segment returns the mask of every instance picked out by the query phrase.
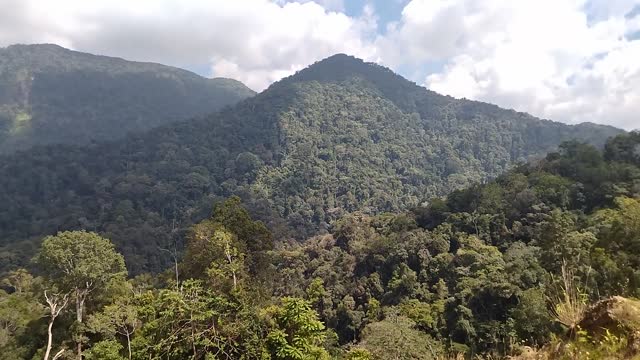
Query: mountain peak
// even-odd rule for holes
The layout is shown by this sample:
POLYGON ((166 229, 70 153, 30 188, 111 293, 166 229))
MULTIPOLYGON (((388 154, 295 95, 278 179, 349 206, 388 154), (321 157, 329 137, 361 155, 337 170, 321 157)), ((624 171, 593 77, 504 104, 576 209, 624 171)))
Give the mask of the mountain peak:
POLYGON ((115 72, 165 71, 188 73, 188 71, 154 63, 130 61, 117 57, 99 55, 73 50, 54 44, 16 44, 0 49, 0 71, 11 71, 17 68, 25 68, 35 71, 68 71, 83 70, 115 72))
POLYGON ((453 100, 453 98, 435 93, 397 74, 388 68, 373 62, 367 62, 354 56, 342 53, 338 53, 315 63, 275 84, 288 84, 314 81, 322 83, 335 83, 339 84, 356 80, 363 86, 377 93, 381 96, 391 101, 405 112, 415 112, 418 107, 439 107, 453 100), (423 103, 419 106, 416 101, 423 103))
POLYGON ((312 65, 311 66, 322 63, 335 63, 339 62, 348 63, 358 63, 363 65, 367 63, 363 59, 350 55, 343 53, 337 53, 335 54, 330 56, 324 59, 319 61, 312 65))
POLYGON ((374 80, 384 76, 389 77, 385 80, 392 80, 407 82, 409 81, 396 74, 392 70, 372 62, 368 62, 356 57, 342 53, 338 53, 313 64, 286 79, 297 81, 314 81, 326 82, 343 81, 355 77, 360 77, 369 80, 374 80))
POLYGON ((330 56, 322 60, 318 61, 319 62, 327 61, 333 59, 340 59, 345 60, 350 59, 354 59, 359 61, 363 61, 363 60, 354 56, 346 54, 347 53, 337 53, 335 54, 330 56))
POLYGON ((43 43, 41 44, 13 44, 8 46, 4 48, 0 48, 0 50, 3 49, 14 51, 31 51, 38 50, 61 51, 72 51, 59 45, 50 43, 43 43))

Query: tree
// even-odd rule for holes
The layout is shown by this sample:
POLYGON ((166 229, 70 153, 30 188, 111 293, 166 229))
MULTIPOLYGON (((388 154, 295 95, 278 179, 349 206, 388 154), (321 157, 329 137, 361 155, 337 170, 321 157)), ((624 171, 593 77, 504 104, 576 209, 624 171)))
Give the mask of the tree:
POLYGON ((224 227, 209 220, 206 220, 193 226, 183 263, 186 275, 196 279, 209 280, 213 286, 219 289, 230 290, 237 290, 242 277, 248 270, 245 261, 246 255, 242 251, 243 245, 239 242, 237 237, 231 233, 224 227))
POLYGON ((632 296, 640 296, 640 237, 640 199, 625 197, 618 197, 614 200, 616 207, 611 209, 603 209, 596 212, 592 217, 591 222, 598 233, 598 241, 591 255, 594 262, 594 267, 597 276, 600 280, 599 286, 600 290, 611 295, 627 293, 632 296))
MULTIPOLYGON (((55 319, 59 316, 63 309, 67 306, 69 298, 68 294, 64 294, 56 293, 48 294, 45 289, 44 294, 48 307, 49 307, 50 317, 48 325, 48 336, 47 345, 44 357, 44 360, 48 360, 49 358, 52 346, 53 338, 52 330, 55 319)), ((57 359, 64 353, 65 349, 61 349, 53 356, 53 360, 57 359)))
POLYGON ((204 287, 201 280, 186 279, 182 283, 179 291, 172 289, 162 289, 156 292, 147 292, 137 300, 142 326, 137 330, 132 345, 133 358, 146 358, 174 360, 185 359, 204 359, 208 353, 212 358, 229 360, 241 358, 241 355, 249 359, 256 358, 257 349, 262 348, 255 345, 259 332, 254 325, 259 323, 251 318, 257 313, 251 308, 245 308, 240 304, 217 295, 210 286, 204 287))
POLYGON ((390 359, 407 360, 411 359, 428 360, 435 359, 443 355, 444 352, 441 344, 423 332, 416 329, 414 322, 403 316, 393 315, 382 321, 372 323, 366 326, 362 334, 362 340, 357 346, 367 350, 373 357, 364 357, 364 359, 370 358, 378 360, 390 359))
POLYGON ((266 338, 267 349, 272 359, 281 360, 296 360, 329 359, 329 354, 321 345, 326 336, 324 324, 318 319, 318 315, 304 299, 287 297, 282 299, 282 305, 269 307, 265 311, 270 328, 266 338))
POLYGON ((27 290, 33 285, 34 279, 32 275, 25 269, 21 268, 10 272, 0 283, 1 284, 13 288, 16 293, 20 294, 27 290))
POLYGON ((199 279, 204 279, 212 275, 218 276, 225 273, 229 274, 235 284, 234 289, 238 284, 240 272, 245 272, 258 280, 266 280, 270 263, 268 252, 273 246, 272 235, 262 222, 252 220, 248 212, 242 205, 240 200, 236 195, 222 202, 215 205, 212 217, 192 226, 189 233, 187 248, 182 263, 186 276, 199 279))
POLYGON ((607 160, 628 162, 629 163, 635 163, 636 165, 640 165, 640 131, 637 130, 629 133, 616 136, 608 141, 605 147, 604 156, 607 160))
POLYGON ((116 335, 124 336, 127 343, 128 359, 132 359, 131 341, 134 334, 141 325, 141 321, 138 315, 138 309, 129 298, 125 298, 116 301, 116 302, 105 307, 102 312, 93 315, 89 318, 88 323, 89 327, 94 331, 110 336, 116 335))
POLYGON ((547 342, 552 332, 552 320, 548 310, 546 298, 542 289, 536 288, 530 288, 520 294, 517 306, 511 309, 510 314, 511 321, 510 325, 521 340, 532 346, 539 346, 547 342))
POLYGON ((113 340, 106 340, 100 341, 94 344, 88 352, 86 358, 89 360, 124 360, 124 358, 119 354, 122 349, 122 345, 118 341, 111 339, 113 340))
MULTIPOLYGON (((82 327, 86 301, 89 294, 105 285, 112 279, 126 275, 126 270, 123 257, 115 251, 113 244, 107 239, 102 237, 95 233, 83 231, 66 231, 45 238, 36 260, 46 277, 62 291, 71 292, 76 304, 76 321, 82 327)), ((76 339, 77 360, 82 360, 82 339, 76 339)))
POLYGON ((34 279, 25 269, 19 269, 10 273, 0 282, 8 292, 0 288, 0 352, 3 358, 14 359, 30 358, 40 344, 40 337, 43 332, 41 319, 49 313, 41 301, 42 294, 39 288, 38 279, 34 279))
POLYGON ((240 253, 237 247, 233 243, 233 236, 224 230, 219 230, 214 233, 213 239, 222 250, 223 258, 222 262, 212 262, 208 270, 208 273, 211 278, 225 278, 230 276, 232 281, 232 290, 237 290, 238 284, 238 277, 240 272, 244 271, 245 267, 244 260, 244 254, 240 253))
POLYGON ((266 226, 262 222, 252 220, 250 214, 242 205, 240 198, 236 196, 232 196, 225 201, 215 205, 211 220, 215 223, 221 225, 238 238, 238 251, 248 254, 247 260, 250 273, 254 276, 261 277, 265 276, 268 259, 266 252, 273 248, 273 236, 266 226))

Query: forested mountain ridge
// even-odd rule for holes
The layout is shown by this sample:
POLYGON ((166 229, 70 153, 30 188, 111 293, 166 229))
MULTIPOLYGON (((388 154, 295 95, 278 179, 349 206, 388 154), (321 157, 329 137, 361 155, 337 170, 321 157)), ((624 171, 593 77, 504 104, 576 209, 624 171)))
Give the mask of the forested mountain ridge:
POLYGON ((135 62, 106 56, 100 56, 68 50, 57 45, 43 44, 39 45, 13 45, 0 49, 0 153, 8 153, 37 145, 58 143, 85 144, 95 141, 121 138, 131 132, 139 132, 172 122, 210 113, 256 94, 238 81, 222 78, 206 79, 188 71, 159 64, 135 62))
POLYGON ((412 83, 384 67, 339 53, 273 85, 269 90, 296 94, 290 101, 289 110, 279 116, 279 157, 274 165, 267 161, 265 168, 259 172, 251 189, 276 205, 279 213, 287 217, 290 224, 296 225, 329 223, 341 214, 359 209, 374 213, 382 211, 397 211, 438 195, 498 176, 512 164, 545 154, 566 139, 579 139, 601 147, 610 136, 623 132, 617 128, 586 123, 574 126, 535 118, 527 114, 501 109, 495 105, 443 96, 412 83))
POLYGON ((623 131, 610 127, 588 124, 573 126, 543 120, 488 104, 442 96, 415 85, 385 68, 344 55, 335 55, 274 84, 262 93, 208 117, 170 125, 113 142, 82 147, 62 145, 37 148, 0 158, 0 187, 6 190, 0 194, 0 231, 2 264, 20 264, 32 255, 42 236, 59 230, 81 228, 98 231, 112 239, 125 255, 130 271, 157 270, 169 259, 157 250, 179 240, 189 225, 206 217, 215 198, 240 195, 253 213, 268 224, 278 237, 294 236, 301 238, 324 231, 335 220, 352 211, 361 210, 371 214, 402 210, 453 190, 498 176, 513 164, 546 153, 565 140, 578 138, 601 146, 608 137, 623 131))
POLYGON ((11 359, 50 359, 52 354, 79 359, 161 359, 360 360, 544 359, 570 360, 637 359, 640 354, 640 300, 640 131, 612 137, 602 150, 578 141, 568 141, 542 159, 514 167, 494 180, 456 191, 405 212, 373 215, 355 212, 339 218, 329 232, 301 241, 276 241, 264 223, 254 220, 237 196, 216 203, 211 214, 189 228, 185 252, 163 273, 128 276, 124 260, 110 240, 90 231, 64 231, 44 238, 29 269, 17 269, 0 278, 0 353, 11 359))

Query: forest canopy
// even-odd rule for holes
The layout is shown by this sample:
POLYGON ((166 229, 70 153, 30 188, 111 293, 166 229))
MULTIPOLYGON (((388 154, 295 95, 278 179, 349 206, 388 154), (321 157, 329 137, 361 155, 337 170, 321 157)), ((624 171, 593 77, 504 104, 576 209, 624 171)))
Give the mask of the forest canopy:
POLYGON ((183 248, 189 228, 207 217, 213 202, 232 196, 239 196, 255 218, 262 220, 278 239, 293 238, 300 240, 321 233, 328 233, 332 223, 357 210, 372 215, 388 212, 401 212, 458 189, 495 178, 515 164, 544 156, 565 140, 578 139, 602 147, 606 139, 622 130, 593 124, 568 125, 541 119, 488 104, 439 95, 398 76, 388 69, 344 55, 335 55, 276 83, 263 92, 209 117, 173 124, 111 142, 82 146, 70 145, 44 146, 0 158, 0 228, 0 271, 27 264, 43 237, 64 230, 83 229, 100 233, 111 240, 125 257, 130 272, 160 271, 171 263, 171 255, 157 249, 183 248))
MULTIPOLYGON (((611 327, 598 343, 592 330, 580 328, 588 305, 613 296, 640 297, 640 133, 629 133, 612 138, 602 150, 577 141, 567 142, 541 160, 518 166, 492 181, 458 190, 405 212, 372 215, 357 211, 340 217, 326 233, 301 241, 277 242, 264 223, 253 219, 238 196, 218 202, 209 216, 188 229, 186 250, 166 272, 125 277, 123 260, 109 240, 89 231, 69 231, 45 238, 31 267, 6 274, 0 294, 0 351, 11 358, 42 358, 47 350, 70 357, 80 351, 87 359, 187 359, 436 359, 459 354, 500 357, 551 344, 565 358, 596 359, 621 357, 633 341, 626 329, 611 327)), ((629 316, 638 316, 635 302, 627 300, 629 316)))
POLYGON ((70 50, 51 44, 32 45, 14 45, 0 49, 0 154, 8 154, 47 144, 69 144, 80 145, 123 138, 129 134, 144 131, 197 116, 203 116, 256 94, 238 81, 223 78, 207 79, 185 70, 158 64, 135 62, 112 57, 94 55, 70 50))

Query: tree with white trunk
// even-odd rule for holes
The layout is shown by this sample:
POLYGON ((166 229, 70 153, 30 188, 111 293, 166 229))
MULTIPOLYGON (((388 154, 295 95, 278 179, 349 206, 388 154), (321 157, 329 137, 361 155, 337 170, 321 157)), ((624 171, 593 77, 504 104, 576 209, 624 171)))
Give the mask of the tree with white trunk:
MULTIPOLYGON (((85 304, 90 294, 97 290, 102 288, 112 280, 127 275, 123 257, 116 251, 111 241, 92 232, 80 231, 66 231, 45 238, 36 260, 46 277, 62 291, 67 291, 75 304, 76 321, 79 326, 81 333, 84 320, 85 304)), ((78 360, 82 360, 82 333, 76 339, 76 356, 78 360)))
MULTIPOLYGON (((63 294, 54 292, 49 294, 45 289, 44 294, 46 302, 49 308, 50 316, 48 324, 48 336, 47 345, 44 357, 44 360, 49 360, 51 352, 53 341, 53 337, 52 330, 55 320, 60 314, 67 305, 69 300, 68 294, 63 294)), ((53 356, 52 360, 55 360, 61 356, 65 351, 65 349, 61 349, 53 356)))

